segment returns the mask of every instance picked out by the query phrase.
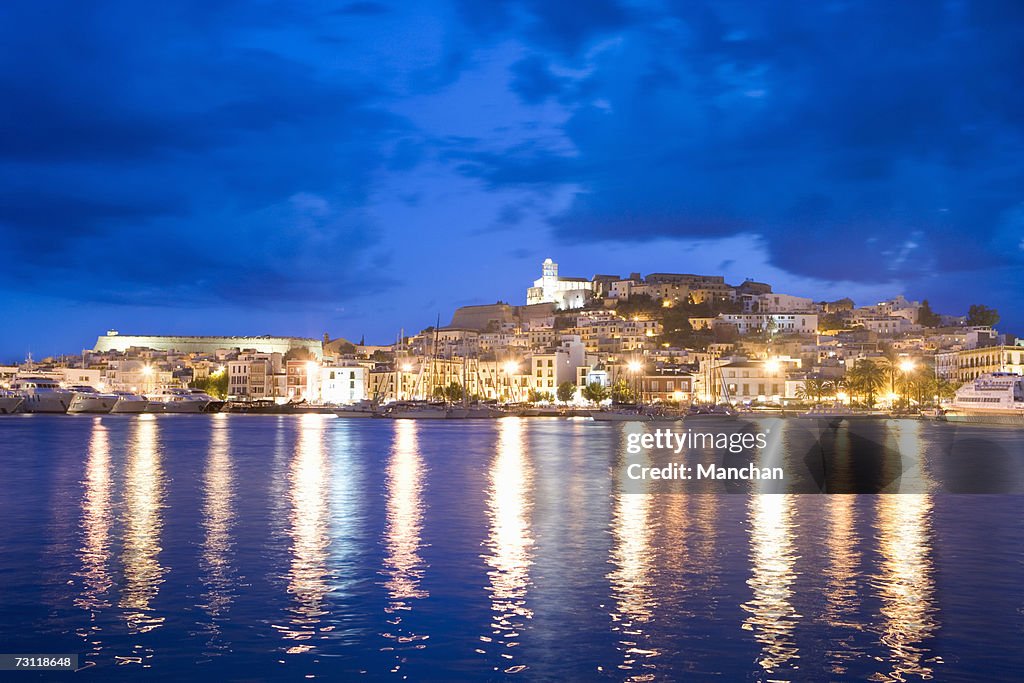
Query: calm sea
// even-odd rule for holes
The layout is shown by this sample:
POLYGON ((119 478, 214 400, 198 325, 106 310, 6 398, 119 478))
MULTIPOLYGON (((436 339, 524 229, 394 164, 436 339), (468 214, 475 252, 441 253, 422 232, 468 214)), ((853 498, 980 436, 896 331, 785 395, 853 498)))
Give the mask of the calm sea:
MULTIPOLYGON (((889 495, 752 494, 748 492, 660 492, 624 482, 624 448, 631 427, 578 420, 528 419, 458 422, 348 420, 327 416, 25 416, 0 417, 0 650, 10 653, 77 653, 84 668, 75 679, 244 680, 309 678, 539 680, 1020 680, 1024 669, 1024 495, 963 494, 952 479, 995 466, 1000 480, 1020 482, 1024 459, 1021 432, 961 428, 954 433, 962 447, 950 449, 951 425, 886 420, 865 442, 892 449, 908 487, 883 476, 889 495)), ((842 427, 828 438, 847 444, 857 440, 842 427)), ((61 681, 71 673, 39 675, 61 681)))

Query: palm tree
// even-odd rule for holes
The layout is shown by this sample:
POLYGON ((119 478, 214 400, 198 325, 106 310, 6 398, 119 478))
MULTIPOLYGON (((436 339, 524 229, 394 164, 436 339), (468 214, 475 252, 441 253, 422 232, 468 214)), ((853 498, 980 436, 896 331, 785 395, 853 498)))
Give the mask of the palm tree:
POLYGON ((803 381, 801 385, 797 390, 797 397, 803 399, 812 399, 816 402, 820 402, 822 397, 826 393, 828 383, 824 380, 819 378, 808 378, 803 381))
POLYGON ((879 360, 879 366, 888 377, 890 386, 890 393, 896 394, 896 380, 901 371, 900 368, 900 361, 898 352, 892 346, 887 346, 879 360))
POLYGON ((866 397, 868 406, 873 406, 875 402, 875 394, 885 384, 886 372, 880 365, 866 359, 859 359, 847 373, 847 382, 850 387, 861 395, 866 397))

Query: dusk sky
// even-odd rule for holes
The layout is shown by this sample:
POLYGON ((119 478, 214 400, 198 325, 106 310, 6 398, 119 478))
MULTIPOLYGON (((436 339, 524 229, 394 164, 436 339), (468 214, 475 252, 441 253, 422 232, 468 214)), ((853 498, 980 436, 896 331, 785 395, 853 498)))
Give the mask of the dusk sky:
POLYGON ((0 361, 78 352, 110 327, 128 333, 331 335, 382 343, 449 317, 456 306, 502 300, 519 304, 546 256, 557 260, 563 275, 693 272, 768 281, 779 291, 826 300, 849 296, 862 305, 902 293, 959 315, 973 302, 999 308, 1004 332, 1024 332, 1024 2, 745 3, 467 0, 451 2, 116 2, 5 2, 0 7, 3 106, 0 110, 0 321, 0 361))

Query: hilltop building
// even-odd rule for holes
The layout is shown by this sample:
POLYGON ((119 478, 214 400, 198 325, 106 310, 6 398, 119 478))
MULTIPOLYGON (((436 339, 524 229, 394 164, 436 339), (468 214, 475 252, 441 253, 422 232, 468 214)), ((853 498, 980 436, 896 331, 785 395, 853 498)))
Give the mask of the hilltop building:
POLYGON ((534 282, 533 286, 527 290, 527 305, 535 304, 552 303, 560 310, 582 308, 587 301, 594 296, 594 283, 584 278, 572 278, 560 277, 558 273, 558 264, 548 257, 542 264, 542 277, 534 282))

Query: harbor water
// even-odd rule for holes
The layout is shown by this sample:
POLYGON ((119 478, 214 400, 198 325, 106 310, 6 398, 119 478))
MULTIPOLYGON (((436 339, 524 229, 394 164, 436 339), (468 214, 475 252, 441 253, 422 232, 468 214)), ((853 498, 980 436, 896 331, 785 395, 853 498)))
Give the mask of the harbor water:
MULTIPOLYGON (((864 438, 847 425, 817 431, 787 420, 770 425, 783 445, 777 455, 795 487, 774 489, 762 483, 691 489, 632 481, 626 475, 630 426, 581 420, 512 418, 472 421, 348 420, 329 415, 204 415, 76 416, 18 415, 0 419, 0 641, 7 653, 77 653, 79 680, 264 680, 333 679, 400 680, 803 680, 942 681, 1019 680, 1024 669, 1024 497, 1018 493, 1024 472, 1024 442, 1019 431, 904 420, 879 421, 864 438), (828 462, 815 472, 814 443, 848 455, 847 477, 828 462), (874 456, 869 485, 854 471, 874 456), (800 429, 811 441, 795 447, 800 429)), ((645 451, 637 457, 658 465, 677 455, 645 451)), ((70 674, 37 674, 50 681, 70 674)))

